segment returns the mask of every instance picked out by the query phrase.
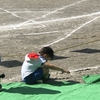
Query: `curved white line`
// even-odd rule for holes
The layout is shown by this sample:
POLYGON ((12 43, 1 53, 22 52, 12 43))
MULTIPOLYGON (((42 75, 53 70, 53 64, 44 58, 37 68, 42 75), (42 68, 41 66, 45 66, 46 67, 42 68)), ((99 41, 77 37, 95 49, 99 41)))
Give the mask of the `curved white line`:
POLYGON ((70 20, 75 19, 87 17, 93 16, 97 15, 95 16, 100 15, 100 12, 94 12, 96 13, 92 13, 84 15, 75 16, 64 18, 57 19, 53 20, 44 21, 36 22, 37 24, 50 23, 60 21, 70 20))
MULTIPOLYGON (((11 30, 19 28, 20 26, 29 25, 36 24, 40 24, 39 28, 40 27, 46 27, 42 25, 46 23, 58 22, 57 21, 59 21, 59 22, 62 21, 74 19, 82 18, 87 17, 93 16, 97 15, 95 16, 100 15, 100 12, 96 12, 94 13, 88 14, 86 15, 74 16, 66 18, 57 19, 53 20, 45 21, 36 22, 32 20, 29 21, 31 22, 27 21, 19 24, 11 25, 0 26, 0 30, 3 30, 1 31, 6 30, 11 30)), ((34 26, 34 28, 35 28, 35 27, 34 26)), ((37 27, 36 26, 36 28, 37 28, 37 27)))
POLYGON ((51 14, 56 13, 56 12, 64 9, 75 5, 85 1, 87 0, 82 0, 80 1, 79 1, 75 3, 65 6, 61 8, 55 10, 46 14, 41 17, 35 18, 38 19, 46 17, 51 14))
POLYGON ((43 45, 44 46, 49 46, 59 42, 67 38, 80 29, 90 23, 98 19, 100 16, 99 16, 97 17, 96 17, 89 21, 83 24, 77 28, 72 31, 72 32, 60 39, 53 42, 49 44, 43 45))
MULTIPOLYGON (((28 24, 30 25, 30 24, 40 24, 42 25, 46 23, 52 23, 52 22, 57 22, 58 21, 59 22, 59 21, 65 21, 65 20, 78 19, 78 18, 90 17, 90 16, 100 15, 100 12, 95 12, 96 13, 86 14, 86 15, 72 16, 72 17, 68 17, 68 18, 60 18, 61 19, 49 20, 49 21, 40 21, 40 22, 36 22, 36 21, 31 20, 30 21, 28 20, 29 21, 24 22, 13 27, 19 27, 24 25, 27 25, 28 24), (30 23, 29 23, 30 22, 30 23)), ((45 27, 44 25, 43 27, 45 27)))
MULTIPOLYGON (((73 6, 80 3, 84 1, 85 1, 87 0, 83 0, 79 1, 75 3, 65 6, 61 8, 55 10, 46 14, 41 17, 39 17, 35 19, 30 19, 26 21, 25 21, 22 23, 18 25, 18 27, 33 20, 33 21, 37 19, 43 18, 49 15, 58 11, 59 10, 65 9, 65 8, 73 6)), ((37 22, 36 21, 36 23, 37 23, 37 22)))

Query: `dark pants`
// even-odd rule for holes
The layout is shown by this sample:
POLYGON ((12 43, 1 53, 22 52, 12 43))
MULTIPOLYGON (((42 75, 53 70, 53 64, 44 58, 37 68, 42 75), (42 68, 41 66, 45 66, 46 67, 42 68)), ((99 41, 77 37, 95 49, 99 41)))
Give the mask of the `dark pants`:
POLYGON ((37 80, 41 80, 43 76, 43 69, 42 68, 38 68, 36 71, 24 78, 24 82, 27 84, 34 84, 37 80))

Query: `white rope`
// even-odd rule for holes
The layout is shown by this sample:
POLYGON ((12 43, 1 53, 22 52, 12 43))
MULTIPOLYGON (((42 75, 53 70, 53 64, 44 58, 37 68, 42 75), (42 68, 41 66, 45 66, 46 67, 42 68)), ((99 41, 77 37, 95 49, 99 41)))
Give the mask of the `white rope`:
POLYGON ((94 69, 100 68, 100 66, 93 66, 95 67, 90 67, 82 68, 71 70, 68 71, 72 72, 76 72, 81 71, 90 70, 96 68, 94 69))

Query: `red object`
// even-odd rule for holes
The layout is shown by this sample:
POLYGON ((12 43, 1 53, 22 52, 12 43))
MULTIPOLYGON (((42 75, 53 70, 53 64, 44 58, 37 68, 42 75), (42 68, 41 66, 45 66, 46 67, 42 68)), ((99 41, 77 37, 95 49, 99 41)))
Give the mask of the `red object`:
POLYGON ((39 57, 39 55, 35 52, 31 52, 33 53, 28 54, 28 57, 31 59, 38 59, 39 57))

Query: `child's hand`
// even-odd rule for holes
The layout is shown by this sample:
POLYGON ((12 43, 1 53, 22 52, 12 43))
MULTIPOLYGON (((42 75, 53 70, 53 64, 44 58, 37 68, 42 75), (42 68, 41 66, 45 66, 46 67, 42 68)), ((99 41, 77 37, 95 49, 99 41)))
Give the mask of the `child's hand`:
POLYGON ((70 71, 62 69, 62 73, 65 73, 70 74, 70 71))
POLYGON ((70 74, 70 71, 66 71, 67 74, 70 74))

